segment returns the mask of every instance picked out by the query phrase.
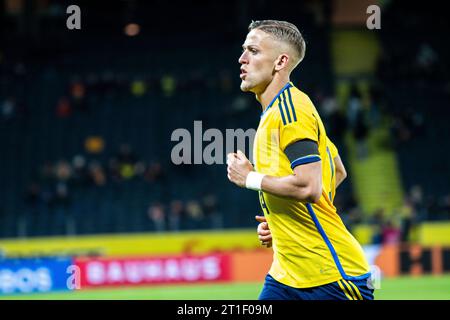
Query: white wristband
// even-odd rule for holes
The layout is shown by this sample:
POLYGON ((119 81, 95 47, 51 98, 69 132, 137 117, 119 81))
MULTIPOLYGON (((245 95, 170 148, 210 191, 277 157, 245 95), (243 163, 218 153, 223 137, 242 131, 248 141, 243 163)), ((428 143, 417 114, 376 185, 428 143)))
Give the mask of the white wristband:
POLYGON ((257 191, 260 191, 261 189, 261 185, 263 178, 266 175, 253 171, 252 171, 247 175, 246 182, 246 188, 257 191))

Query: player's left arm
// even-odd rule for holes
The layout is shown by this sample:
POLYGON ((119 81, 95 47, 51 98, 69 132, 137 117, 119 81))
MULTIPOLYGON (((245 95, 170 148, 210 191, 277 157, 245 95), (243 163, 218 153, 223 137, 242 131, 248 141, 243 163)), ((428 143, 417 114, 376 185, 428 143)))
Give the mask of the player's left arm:
POLYGON ((341 183, 345 180, 347 176, 347 172, 343 163, 338 153, 337 157, 336 155, 333 160, 335 165, 336 179, 336 189, 338 188, 341 183))

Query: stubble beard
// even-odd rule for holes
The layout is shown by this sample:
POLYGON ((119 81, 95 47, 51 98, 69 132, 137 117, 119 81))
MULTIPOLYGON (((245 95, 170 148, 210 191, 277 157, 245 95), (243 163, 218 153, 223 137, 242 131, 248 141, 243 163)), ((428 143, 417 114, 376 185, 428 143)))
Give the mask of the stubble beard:
POLYGON ((249 92, 251 89, 251 85, 247 82, 244 80, 242 80, 240 86, 241 91, 244 92, 249 92))

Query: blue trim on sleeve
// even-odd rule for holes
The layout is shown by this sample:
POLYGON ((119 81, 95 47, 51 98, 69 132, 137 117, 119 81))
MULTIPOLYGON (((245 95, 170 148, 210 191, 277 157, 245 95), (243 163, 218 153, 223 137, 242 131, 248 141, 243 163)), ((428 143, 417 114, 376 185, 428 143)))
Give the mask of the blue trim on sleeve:
POLYGON ((273 104, 279 97, 285 89, 286 89, 293 86, 291 82, 288 82, 277 94, 272 100, 263 112, 262 111, 261 118, 265 113, 273 104))
POLYGON ((321 160, 320 156, 316 155, 309 155, 297 159, 291 162, 291 169, 299 165, 315 162, 319 161, 321 160))
POLYGON ((334 175, 334 161, 333 161, 328 145, 326 149, 330 160, 330 164, 332 172, 332 174, 331 178, 333 179, 334 175))
MULTIPOLYGON (((331 170, 332 174, 330 183, 330 187, 332 187, 331 184, 332 180, 334 176, 334 161, 333 161, 328 145, 326 148, 328 154, 331 170)), ((332 193, 330 190, 329 194, 329 198, 331 202, 332 200, 332 193)))
POLYGON ((332 255, 334 261, 343 279, 348 280, 361 280, 370 277, 371 273, 369 272, 360 276, 347 276, 340 262, 336 252, 332 244, 328 238, 317 217, 310 203, 306 204, 307 209, 313 220, 318 230, 325 242, 332 255))

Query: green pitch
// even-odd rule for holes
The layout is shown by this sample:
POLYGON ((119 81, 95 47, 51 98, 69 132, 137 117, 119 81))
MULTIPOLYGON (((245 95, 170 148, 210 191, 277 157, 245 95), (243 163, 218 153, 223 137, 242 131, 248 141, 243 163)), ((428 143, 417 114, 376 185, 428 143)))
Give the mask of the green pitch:
MULTIPOLYGON (((117 289, 96 289, 45 294, 20 295, 4 297, 0 296, 0 299, 39 299, 43 300, 58 299, 100 300, 104 299, 109 300, 138 300, 142 299, 157 300, 249 300, 257 299, 259 293, 262 287, 262 283, 235 283, 230 284, 187 285, 181 286, 162 286, 135 288, 130 287, 117 289)), ((375 292, 376 299, 383 300, 404 300, 423 299, 450 300, 450 275, 444 276, 429 276, 417 278, 407 277, 403 277, 392 279, 385 279, 381 281, 381 288, 375 292)))

